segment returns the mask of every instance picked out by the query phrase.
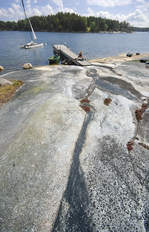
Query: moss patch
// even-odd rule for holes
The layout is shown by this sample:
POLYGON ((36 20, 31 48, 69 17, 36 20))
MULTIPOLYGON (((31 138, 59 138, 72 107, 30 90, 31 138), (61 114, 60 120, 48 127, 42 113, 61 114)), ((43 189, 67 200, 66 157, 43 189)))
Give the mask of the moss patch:
POLYGON ((18 80, 13 80, 12 83, 12 85, 6 84, 2 86, 0 86, 0 106, 4 103, 8 102, 14 94, 19 87, 23 85, 23 82, 18 80))

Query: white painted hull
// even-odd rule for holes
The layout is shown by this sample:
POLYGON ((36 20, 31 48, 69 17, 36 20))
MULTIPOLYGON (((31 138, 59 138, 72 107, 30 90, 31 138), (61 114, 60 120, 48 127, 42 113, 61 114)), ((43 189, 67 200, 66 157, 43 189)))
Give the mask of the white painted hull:
POLYGON ((45 45, 42 43, 37 44, 39 43, 35 44, 37 43, 33 44, 28 44, 21 46, 21 48, 28 49, 39 47, 41 47, 45 45))

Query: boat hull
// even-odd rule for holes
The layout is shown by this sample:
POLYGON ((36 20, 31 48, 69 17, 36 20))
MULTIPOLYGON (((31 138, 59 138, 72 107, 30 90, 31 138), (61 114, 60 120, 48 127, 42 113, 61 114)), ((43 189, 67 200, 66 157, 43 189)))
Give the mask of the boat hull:
POLYGON ((28 44, 21 46, 21 48, 28 49, 39 47, 43 47, 45 45, 42 43, 38 44, 34 44, 28 45, 28 44))

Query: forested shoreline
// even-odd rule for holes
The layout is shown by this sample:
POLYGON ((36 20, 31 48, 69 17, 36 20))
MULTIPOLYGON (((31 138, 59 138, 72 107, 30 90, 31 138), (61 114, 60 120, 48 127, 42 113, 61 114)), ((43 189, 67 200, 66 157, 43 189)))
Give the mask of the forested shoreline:
MULTIPOLYGON (((89 16, 89 17, 82 16, 72 13, 73 14, 67 13, 62 13, 60 12, 55 15, 41 16, 36 16, 30 17, 31 22, 35 31, 59 32, 96 32, 94 33, 101 32, 130 32, 132 31, 132 27, 126 22, 120 22, 116 20, 106 19, 105 18, 89 16)), ((15 21, 11 21, 3 22, 5 21, 0 21, 0 30, 23 31, 29 31, 30 29, 29 24, 27 19, 23 19, 25 20, 20 20, 16 22, 15 21)))

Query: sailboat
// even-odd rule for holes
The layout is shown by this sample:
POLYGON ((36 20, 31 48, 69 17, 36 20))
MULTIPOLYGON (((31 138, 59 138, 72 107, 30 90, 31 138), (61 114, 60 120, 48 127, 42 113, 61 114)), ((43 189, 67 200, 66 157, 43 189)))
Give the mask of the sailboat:
POLYGON ((23 0, 21 0, 22 6, 24 11, 25 17, 28 21, 32 32, 31 34, 32 34, 31 38, 31 42, 26 43, 25 45, 21 46, 21 48, 29 49, 33 48, 45 46, 44 45, 43 43, 38 43, 34 41, 37 40, 36 34, 35 33, 33 29, 33 27, 30 20, 27 16, 23 0))

